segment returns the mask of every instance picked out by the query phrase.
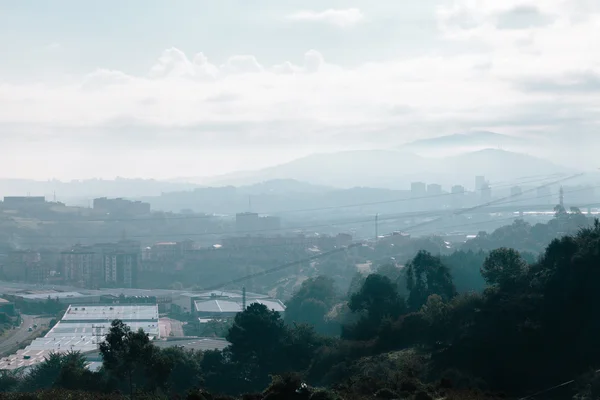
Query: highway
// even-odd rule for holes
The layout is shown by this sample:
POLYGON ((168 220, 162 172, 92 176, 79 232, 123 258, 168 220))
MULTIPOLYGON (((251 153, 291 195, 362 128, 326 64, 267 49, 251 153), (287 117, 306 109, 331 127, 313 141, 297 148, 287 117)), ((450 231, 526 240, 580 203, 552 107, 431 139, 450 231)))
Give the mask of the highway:
POLYGON ((0 356, 4 356, 10 354, 22 342, 39 333, 40 330, 44 329, 43 325, 47 325, 49 321, 49 318, 41 318, 36 316, 26 315, 22 315, 22 322, 21 326, 7 333, 7 335, 0 338, 0 356), (32 332, 29 332, 29 327, 32 327, 34 324, 38 324, 38 328, 33 330, 32 332))

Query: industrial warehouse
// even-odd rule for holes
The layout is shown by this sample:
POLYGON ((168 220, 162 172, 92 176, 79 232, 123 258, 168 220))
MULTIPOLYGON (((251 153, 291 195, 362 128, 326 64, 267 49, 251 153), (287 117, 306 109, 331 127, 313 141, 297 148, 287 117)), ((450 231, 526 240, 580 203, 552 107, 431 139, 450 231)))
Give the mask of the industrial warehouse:
POLYGON ((89 362, 89 369, 96 369, 100 364, 99 345, 104 339, 110 328, 111 322, 116 319, 120 319, 133 330, 143 329, 160 347, 166 347, 178 345, 199 350, 222 349, 229 345, 225 340, 197 338, 179 341, 175 340, 168 341, 160 336, 158 306, 154 304, 127 304, 123 305, 70 305, 62 318, 43 338, 36 338, 30 345, 10 356, 0 360, 0 370, 11 370, 29 367, 41 362, 51 353, 65 353, 71 351, 78 351, 85 355, 89 362))

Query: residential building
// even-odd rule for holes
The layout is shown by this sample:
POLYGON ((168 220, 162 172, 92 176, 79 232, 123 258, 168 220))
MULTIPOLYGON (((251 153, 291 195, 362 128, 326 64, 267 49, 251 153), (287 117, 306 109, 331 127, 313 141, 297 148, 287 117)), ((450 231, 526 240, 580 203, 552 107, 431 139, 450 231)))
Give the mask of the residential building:
POLYGON ((427 187, 426 183, 422 182, 412 182, 411 185, 411 196, 414 197, 418 197, 425 196, 427 193, 427 187))
POLYGON ((481 202, 484 203, 490 202, 492 199, 492 189, 489 183, 485 182, 481 188, 481 202))
POLYGON ((427 194, 433 196, 442 194, 442 186, 434 183, 432 184, 427 185, 427 194))
POLYGON ((140 257, 139 253, 127 253, 118 252, 110 254, 104 254, 104 282, 119 287, 132 288, 136 286, 137 282, 137 277, 140 257))
POLYGON ((16 250, 9 253, 3 269, 6 279, 30 282, 35 283, 41 283, 47 280, 50 274, 52 267, 43 261, 39 252, 32 250, 16 250))
POLYGON ((145 260, 152 261, 174 261, 183 258, 185 254, 194 249, 194 242, 190 240, 184 240, 186 241, 174 242, 162 242, 156 243, 144 251, 142 256, 145 260))
POLYGON ((260 230, 260 222, 258 213, 244 212, 246 213, 240 213, 236 214, 236 231, 241 233, 257 231, 260 230))
POLYGON ((62 252, 63 276, 64 280, 80 286, 90 287, 93 283, 94 269, 98 265, 96 264, 97 252, 90 246, 76 246, 69 251, 62 252))
POLYGON ((36 205, 45 204, 46 200, 44 196, 4 196, 4 205, 8 206, 21 207, 32 205, 36 205))
POLYGON ((454 185, 451 189, 451 206, 454 208, 460 208, 464 206, 465 200, 465 190, 464 186, 458 185, 454 185))
POLYGON ((105 197, 101 198, 97 198, 93 200, 93 206, 94 210, 107 214, 114 215, 132 215, 130 216, 146 215, 151 213, 151 205, 145 202, 128 200, 121 198, 109 199, 105 197))
POLYGON ((452 186, 451 191, 452 195, 453 194, 461 195, 465 193, 465 190, 464 186, 458 185, 454 185, 456 186, 452 186))
POLYGON ((236 231, 239 233, 251 233, 265 231, 276 231, 281 229, 281 221, 279 217, 271 216, 260 216, 256 213, 247 212, 236 214, 236 231))

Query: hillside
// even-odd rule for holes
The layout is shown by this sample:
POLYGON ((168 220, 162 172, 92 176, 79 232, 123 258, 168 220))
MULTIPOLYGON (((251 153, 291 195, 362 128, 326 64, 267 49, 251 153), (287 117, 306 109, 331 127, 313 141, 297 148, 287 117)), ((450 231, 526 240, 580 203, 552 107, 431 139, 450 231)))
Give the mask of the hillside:
POLYGON ((419 140, 404 144, 398 147, 399 150, 411 152, 424 156, 438 157, 448 156, 490 148, 514 151, 523 151, 528 149, 530 144, 527 139, 514 136, 485 131, 476 131, 472 132, 460 133, 419 140))
POLYGON ((214 186, 232 185, 237 186, 278 179, 291 179, 308 182, 318 185, 346 188, 358 186, 375 187, 390 187, 395 188, 403 186, 396 183, 402 175, 410 174, 414 171, 426 171, 430 166, 429 161, 411 153, 394 150, 364 150, 360 151, 350 151, 315 154, 294 160, 284 164, 252 172, 236 173, 215 177, 205 183, 214 186))
POLYGON ((485 175, 490 181, 508 181, 527 176, 563 173, 572 173, 576 171, 527 154, 489 148, 441 158, 423 157, 405 151, 383 150, 365 150, 313 155, 295 160, 285 164, 252 172, 246 172, 242 178, 239 174, 216 177, 211 181, 210 186, 245 185, 277 179, 292 179, 312 183, 310 184, 341 188, 362 187, 398 189, 407 189, 413 181, 435 182, 447 186, 462 184, 471 187, 475 175, 485 175))

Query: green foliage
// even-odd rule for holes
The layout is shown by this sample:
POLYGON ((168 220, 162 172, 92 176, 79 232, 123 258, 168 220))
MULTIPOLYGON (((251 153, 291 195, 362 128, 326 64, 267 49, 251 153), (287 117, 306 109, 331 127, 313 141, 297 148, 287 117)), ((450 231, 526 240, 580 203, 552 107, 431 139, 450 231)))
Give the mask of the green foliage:
MULTIPOLYGON (((86 371, 83 357, 77 354, 53 355, 25 376, 6 373, 0 374, 0 390, 11 391, 63 388, 104 392, 116 389, 169 396, 190 392, 190 398, 218 399, 212 393, 240 394, 265 392, 259 395, 246 395, 246 399, 304 398, 309 399, 344 398, 356 399, 391 396, 409 398, 484 399, 479 389, 494 390, 520 395, 563 382, 600 365, 600 348, 596 345, 600 332, 600 267, 600 222, 551 242, 540 257, 527 259, 515 249, 496 247, 488 253, 464 251, 441 258, 421 251, 405 268, 410 308, 406 306, 396 284, 403 279, 402 270, 392 266, 380 267, 379 272, 362 279, 344 306, 338 305, 331 279, 319 277, 306 281, 290 301, 285 324, 279 314, 259 304, 253 304, 235 317, 227 336, 232 345, 223 351, 190 352, 175 348, 161 350, 154 346, 143 332, 132 332, 120 321, 114 321, 101 350, 105 367, 97 374, 86 371), (342 338, 324 337, 308 322, 317 325, 345 307, 356 320, 344 326, 342 338), (460 279, 463 293, 457 296, 450 271, 460 279), (302 383, 336 388, 336 393, 326 390, 314 390, 302 383), (491 286, 476 294, 472 288, 483 287, 484 279, 491 286)), ((598 384, 592 381, 579 386, 583 398, 594 398, 598 384)), ((582 217, 576 213, 558 216, 551 224, 570 224, 582 217)), ((529 235, 537 228, 518 223, 506 232, 522 230, 529 235)))
POLYGON ((78 390, 99 390, 99 377, 95 374, 87 369, 87 362, 84 356, 78 352, 69 352, 65 353, 50 353, 42 363, 36 365, 26 374, 22 374, 12 375, 12 379, 20 382, 13 389, 18 388, 19 391, 34 391, 42 389, 59 388, 78 390))
POLYGON ((484 262, 481 273, 488 285, 497 285, 505 289, 514 288, 517 283, 526 275, 528 266, 521 256, 516 250, 505 248, 500 248, 489 253, 484 262))
POLYGON ((408 305, 411 310, 417 310, 424 305, 430 295, 440 295, 446 302, 456 295, 456 291, 448 267, 443 264, 439 256, 434 256, 429 253, 424 251, 420 251, 413 260, 408 263, 406 275, 407 277, 407 288, 410 293, 408 299, 408 305))
POLYGON ((487 253, 482 251, 462 250, 458 250, 448 255, 442 256, 441 260, 444 265, 448 266, 458 293, 477 292, 481 291, 485 288, 486 284, 480 272, 486 257, 487 253))
POLYGON ((380 327, 385 319, 396 319, 406 311, 404 300, 398 293, 397 286, 387 277, 376 274, 371 274, 366 279, 360 290, 351 296, 348 305, 349 309, 360 316, 358 322, 352 326, 345 326, 343 330, 343 337, 358 340, 368 340, 376 336, 380 327))
POLYGON ((129 327, 120 320, 114 320, 104 342, 100 343, 100 350, 103 360, 103 365, 105 369, 111 376, 114 381, 121 382, 128 388, 128 392, 132 395, 134 391, 134 383, 138 383, 154 385, 153 382, 146 381, 143 372, 155 366, 158 361, 155 357, 156 349, 150 343, 149 337, 141 329, 136 332, 132 332, 129 327), (124 376, 126 381, 121 381, 124 376))
POLYGON ((333 279, 325 276, 320 276, 304 281, 299 289, 286 304, 285 322, 289 324, 298 323, 306 323, 314 326, 317 331, 324 334, 336 332, 340 328, 326 318, 337 298, 333 279))

